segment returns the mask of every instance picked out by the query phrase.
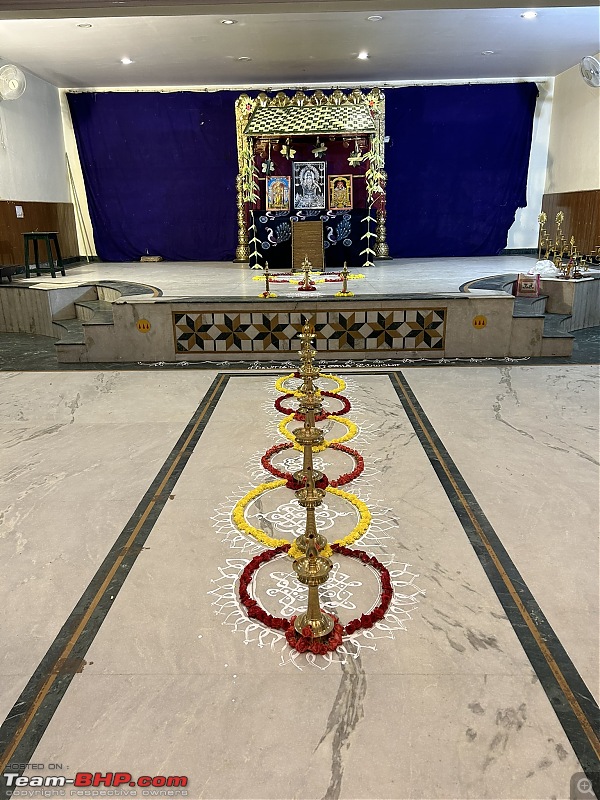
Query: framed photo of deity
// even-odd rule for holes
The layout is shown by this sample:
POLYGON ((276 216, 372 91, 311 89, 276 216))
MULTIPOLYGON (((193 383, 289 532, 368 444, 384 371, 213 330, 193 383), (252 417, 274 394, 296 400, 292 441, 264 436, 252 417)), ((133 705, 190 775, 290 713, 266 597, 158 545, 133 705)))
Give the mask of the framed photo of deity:
POLYGON ((326 209, 326 166, 325 162, 317 161, 315 162, 293 162, 294 195, 294 209, 326 209))
POLYGON ((275 211, 290 211, 290 176, 267 176, 266 181, 266 210, 275 211))
POLYGON ((338 211, 345 210, 352 210, 353 206, 352 185, 352 175, 331 175, 328 180, 329 194, 329 209, 338 211))

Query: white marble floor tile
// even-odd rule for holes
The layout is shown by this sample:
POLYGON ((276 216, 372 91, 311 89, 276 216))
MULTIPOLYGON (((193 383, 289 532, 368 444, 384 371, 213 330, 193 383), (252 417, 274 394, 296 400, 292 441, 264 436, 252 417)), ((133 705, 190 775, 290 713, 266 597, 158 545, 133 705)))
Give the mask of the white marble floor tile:
MULTIPOLYGON (((38 747, 33 759, 70 764, 70 771, 126 769, 134 775, 187 775, 193 799, 342 798, 349 800, 417 798, 568 798, 569 777, 580 768, 570 745, 399 402, 388 376, 348 376, 347 394, 356 405, 348 415, 359 423, 360 435, 351 442, 378 471, 353 488, 371 508, 380 507, 390 525, 380 532, 382 547, 417 576, 418 604, 393 636, 364 641, 358 657, 320 669, 282 659, 282 642, 260 641, 228 624, 228 610, 218 614, 215 592, 223 566, 247 556, 213 524, 219 506, 232 507, 239 487, 252 485, 248 463, 271 444, 278 415, 271 413, 273 377, 232 377, 199 442, 86 657, 87 665, 74 679, 38 747)), ((444 378, 443 399, 452 380, 447 369, 437 374, 444 378)), ((479 386, 478 375, 466 369, 470 387, 479 386)))
POLYGON ((453 369, 434 373, 412 369, 404 373, 423 408, 562 643, 595 697, 599 697, 598 674, 599 653, 598 620, 599 584, 598 580, 599 530, 598 464, 599 458, 598 368, 582 365, 453 369))

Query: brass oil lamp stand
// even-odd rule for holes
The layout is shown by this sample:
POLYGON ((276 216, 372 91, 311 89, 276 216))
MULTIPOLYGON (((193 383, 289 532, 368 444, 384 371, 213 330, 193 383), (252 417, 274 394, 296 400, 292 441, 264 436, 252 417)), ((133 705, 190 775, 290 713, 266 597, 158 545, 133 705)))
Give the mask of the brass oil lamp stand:
POLYGON ((309 468, 312 472, 315 483, 322 479, 322 473, 314 470, 313 461, 313 448, 322 445, 324 441, 324 436, 321 430, 316 427, 315 414, 323 410, 320 396, 313 382, 319 375, 319 371, 314 365, 313 361, 316 351, 312 349, 311 342, 315 337, 314 331, 307 321, 303 327, 300 337, 302 341, 300 355, 302 362, 300 374, 303 378, 303 382, 300 388, 301 395, 299 403, 299 410, 304 416, 304 424, 302 428, 297 428, 293 432, 297 442, 303 449, 303 467, 294 474, 294 479, 301 484, 306 481, 309 468))
MULTIPOLYGON (((295 561, 293 567, 299 581, 308 587, 308 607, 305 613, 297 616, 294 625, 296 632, 301 635, 304 628, 310 627, 313 637, 318 638, 328 635, 334 629, 334 620, 330 615, 322 613, 319 600, 319 586, 326 582, 333 565, 331 560, 318 554, 319 549, 327 544, 327 540, 316 531, 314 508, 317 503, 312 501, 304 503, 300 500, 301 504, 305 506, 307 510, 306 532, 304 536, 305 542, 305 555, 295 561)), ((314 488, 314 479, 310 471, 307 487, 299 492, 322 492, 314 488)), ((300 540, 304 537, 299 537, 297 542, 300 547, 300 540)))
POLYGON ((343 284, 341 292, 339 294, 343 296, 351 296, 353 293, 348 290, 348 280, 349 272, 346 261, 344 263, 343 268, 340 274, 343 280, 343 284))
POLYGON ((304 273, 304 277, 302 283, 298 286, 299 290, 308 291, 315 290, 315 286, 311 284, 310 277, 310 273, 312 269, 312 265, 307 256, 305 256, 304 260, 301 266, 302 272, 304 273))
POLYGON ((312 466, 307 469, 306 480, 306 485, 296 491, 295 494, 300 505, 306 509, 306 522, 305 533, 299 536, 296 541, 296 545, 301 552, 307 553, 308 544, 310 540, 313 540, 318 550, 322 550, 327 544, 326 538, 317 532, 315 511, 322 503, 325 495, 325 491, 316 487, 312 466))

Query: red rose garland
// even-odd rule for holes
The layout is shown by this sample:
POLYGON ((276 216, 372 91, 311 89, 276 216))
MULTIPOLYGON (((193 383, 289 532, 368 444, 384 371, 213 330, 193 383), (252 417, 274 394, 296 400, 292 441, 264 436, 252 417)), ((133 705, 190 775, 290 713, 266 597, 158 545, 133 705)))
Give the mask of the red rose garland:
POLYGON ((248 617, 275 630, 285 631, 287 643, 299 652, 309 651, 320 655, 338 648, 342 642, 342 634, 350 635, 360 630, 372 628, 377 622, 383 619, 389 608, 393 595, 393 590, 390 573, 378 559, 361 550, 354 550, 335 544, 331 546, 334 552, 344 556, 357 559, 377 570, 380 575, 381 588, 380 603, 368 614, 364 614, 342 627, 334 615, 335 624, 334 629, 327 639, 313 639, 310 628, 305 628, 300 635, 294 629, 295 616, 290 620, 270 615, 250 596, 248 589, 256 572, 262 564, 266 563, 289 550, 291 545, 287 544, 270 550, 266 550, 253 558, 242 571, 239 582, 239 595, 241 604, 245 607, 248 617))
MULTIPOLYGON (((315 415, 315 422, 321 421, 327 418, 333 414, 341 416, 345 416, 351 409, 351 403, 345 396, 331 392, 321 391, 321 396, 331 397, 340 400, 343 405, 342 409, 337 411, 323 412, 315 415)), ((297 410, 283 405, 283 401, 295 395, 292 393, 288 393, 277 398, 274 403, 275 408, 281 413, 285 415, 294 414, 294 419, 303 422, 306 416, 297 410)))
MULTIPOLYGON (((329 485, 338 488, 350 482, 360 475, 364 470, 364 459, 357 451, 340 443, 334 443, 329 446, 329 449, 334 449, 349 455, 355 460, 355 468, 351 471, 340 475, 337 479, 329 480, 324 476, 322 480, 317 483, 317 488, 325 488, 329 485)), ((291 473, 280 470, 271 463, 271 458, 278 453, 294 447, 292 442, 284 442, 269 448, 261 458, 261 463, 262 467, 276 477, 287 481, 287 488, 294 490, 301 488, 301 484, 296 481, 291 473)))

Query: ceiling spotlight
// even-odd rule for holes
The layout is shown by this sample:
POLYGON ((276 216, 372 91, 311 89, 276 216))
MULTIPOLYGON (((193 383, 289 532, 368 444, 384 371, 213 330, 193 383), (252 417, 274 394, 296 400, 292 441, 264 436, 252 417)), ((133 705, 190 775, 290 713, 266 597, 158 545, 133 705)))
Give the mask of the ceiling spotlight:
POLYGON ((221 24, 226 25, 231 25, 236 24, 237 21, 232 19, 222 19, 221 22, 221 24))
POLYGON ((367 20, 372 22, 381 21, 383 18, 383 16, 379 15, 372 15, 368 17, 367 16, 367 20))
POLYGON ((528 10, 521 14, 521 18, 526 19, 533 19, 537 17, 537 12, 532 10, 528 10))
POLYGON ((77 27, 82 28, 89 28, 93 27, 92 24, 88 23, 81 23, 77 25, 77 27))
POLYGON ((128 57, 125 57, 121 58, 121 63, 125 65, 128 65, 134 63, 134 61, 128 57))
POLYGON ((367 60, 369 57, 369 55, 367 51, 360 51, 357 57, 360 60, 367 60))
POLYGON ((237 61, 251 61, 252 59, 250 57, 246 56, 245 56, 238 57, 237 61))
POLYGON ((491 50, 486 50, 481 52, 482 55, 491 55, 495 53, 495 51, 491 50))

